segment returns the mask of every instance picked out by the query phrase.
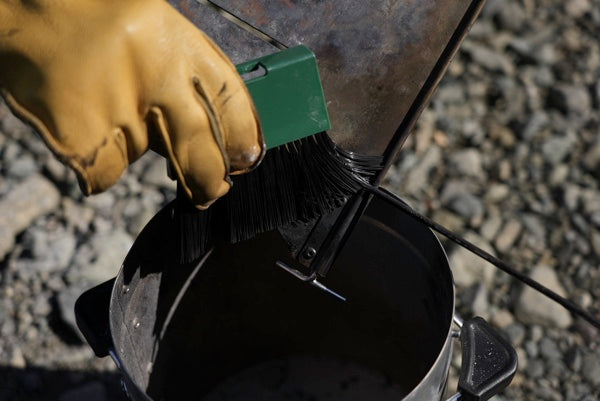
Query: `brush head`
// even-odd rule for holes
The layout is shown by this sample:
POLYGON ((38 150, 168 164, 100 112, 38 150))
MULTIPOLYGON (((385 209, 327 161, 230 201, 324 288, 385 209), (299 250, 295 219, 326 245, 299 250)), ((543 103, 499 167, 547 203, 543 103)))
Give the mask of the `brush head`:
POLYGON ((373 178, 382 168, 382 158, 378 156, 364 156, 341 150, 324 132, 268 150, 262 163, 250 173, 233 177, 233 186, 227 195, 220 199, 207 210, 201 212, 191 204, 185 194, 178 192, 176 213, 180 228, 179 232, 181 263, 189 263, 201 257, 209 248, 214 241, 225 241, 233 243, 252 238, 258 234, 276 229, 281 226, 294 223, 301 224, 312 220, 339 207, 373 178))

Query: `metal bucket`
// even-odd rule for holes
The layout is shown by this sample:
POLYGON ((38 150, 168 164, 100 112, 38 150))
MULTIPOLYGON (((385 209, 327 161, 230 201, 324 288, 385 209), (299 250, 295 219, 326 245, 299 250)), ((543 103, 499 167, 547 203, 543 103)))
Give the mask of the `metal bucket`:
MULTIPOLYGON (((375 198, 355 227, 336 261, 321 283, 347 299, 343 301, 326 292, 307 285, 277 267, 276 262, 288 258, 287 247, 276 231, 236 245, 219 244, 198 264, 187 266, 174 265, 176 249, 168 234, 175 232, 171 206, 167 206, 148 225, 136 241, 116 279, 81 296, 76 309, 82 331, 98 355, 111 354, 122 371, 130 397, 135 400, 259 400, 309 399, 320 400, 439 400, 443 395, 451 357, 454 310, 454 288, 446 254, 435 235, 428 229, 383 200, 375 198)), ((480 362, 479 370, 490 367, 480 362)))

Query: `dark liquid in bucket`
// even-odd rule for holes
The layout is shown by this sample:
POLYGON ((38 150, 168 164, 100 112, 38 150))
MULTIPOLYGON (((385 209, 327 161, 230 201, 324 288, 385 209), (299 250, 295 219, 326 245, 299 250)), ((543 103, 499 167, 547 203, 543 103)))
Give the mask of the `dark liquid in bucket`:
POLYGON ((299 401, 303 400, 310 401, 334 400, 355 401, 375 400, 380 401, 400 401, 406 393, 399 386, 392 383, 386 376, 359 365, 345 362, 330 358, 307 356, 295 356, 268 361, 244 370, 218 384, 202 401, 279 401, 288 400, 299 401))

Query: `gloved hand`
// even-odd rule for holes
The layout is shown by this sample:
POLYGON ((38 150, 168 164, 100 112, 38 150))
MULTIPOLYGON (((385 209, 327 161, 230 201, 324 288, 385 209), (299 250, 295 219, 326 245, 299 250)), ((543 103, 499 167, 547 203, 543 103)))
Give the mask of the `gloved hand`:
POLYGON ((170 159, 179 180, 195 205, 203 209, 228 191, 230 184, 228 175, 244 172, 257 164, 264 153, 264 142, 253 103, 245 86, 232 64, 214 43, 163 0, 0 0, 0 91, 16 115, 31 123, 59 159, 74 169, 84 194, 101 192, 114 184, 126 167, 150 148, 170 159))

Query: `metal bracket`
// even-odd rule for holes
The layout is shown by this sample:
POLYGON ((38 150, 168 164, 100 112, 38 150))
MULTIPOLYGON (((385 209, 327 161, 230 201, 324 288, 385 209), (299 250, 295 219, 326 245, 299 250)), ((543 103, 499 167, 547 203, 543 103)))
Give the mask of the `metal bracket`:
POLYGON ((290 250, 291 256, 303 266, 310 269, 311 265, 334 225, 345 206, 341 206, 330 213, 326 214, 315 220, 304 224, 295 223, 286 225, 279 228, 280 233, 286 242, 290 250))
POLYGON ((338 293, 332 290, 317 280, 317 276, 316 271, 309 275, 304 274, 298 270, 293 268, 285 263, 281 261, 277 261, 276 265, 291 274, 295 277, 304 282, 306 282, 335 297, 340 300, 345 302, 346 298, 338 293))

